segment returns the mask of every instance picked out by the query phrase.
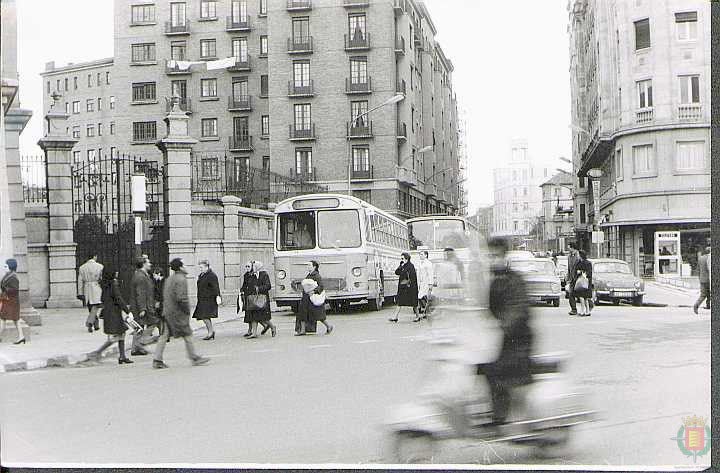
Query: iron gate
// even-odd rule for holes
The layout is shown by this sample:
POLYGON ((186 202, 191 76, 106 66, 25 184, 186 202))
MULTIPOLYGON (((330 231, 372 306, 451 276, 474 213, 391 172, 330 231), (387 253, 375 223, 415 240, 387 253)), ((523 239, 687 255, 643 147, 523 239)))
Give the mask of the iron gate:
POLYGON ((127 295, 130 280, 134 271, 135 253, 135 227, 134 216, 131 210, 131 175, 144 174, 146 178, 146 190, 147 210, 143 220, 143 234, 142 253, 147 254, 155 267, 161 267, 167 275, 168 257, 167 242, 169 235, 165 213, 166 205, 163 189, 163 171, 156 161, 145 161, 140 157, 117 154, 90 161, 74 164, 72 170, 74 241, 77 245, 76 252, 77 267, 84 263, 91 253, 97 254, 99 264, 111 264, 119 273, 123 291, 127 295))

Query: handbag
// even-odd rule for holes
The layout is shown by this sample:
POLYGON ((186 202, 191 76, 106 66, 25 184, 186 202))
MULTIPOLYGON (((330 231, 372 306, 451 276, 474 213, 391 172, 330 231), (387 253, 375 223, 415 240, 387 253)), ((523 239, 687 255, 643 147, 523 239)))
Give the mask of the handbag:
POLYGON ((574 287, 576 291, 581 291, 588 290, 589 288, 589 282, 587 277, 583 272, 577 279, 574 287))
POLYGON ((325 304, 326 300, 326 296, 324 291, 320 293, 311 294, 310 299, 311 303, 316 307, 323 307, 325 304))
POLYGON ((267 295, 263 294, 254 294, 246 296, 246 310, 253 311, 262 310, 266 308, 268 303, 267 295))
POLYGON ((132 313, 123 311, 122 314, 122 318, 125 324, 128 329, 135 333, 142 333, 143 327, 135 321, 132 313))

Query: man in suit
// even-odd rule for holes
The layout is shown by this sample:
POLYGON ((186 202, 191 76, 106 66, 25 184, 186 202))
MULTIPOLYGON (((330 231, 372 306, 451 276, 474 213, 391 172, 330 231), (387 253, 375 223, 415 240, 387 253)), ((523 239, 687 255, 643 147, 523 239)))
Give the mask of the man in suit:
POLYGON ((571 242, 569 245, 568 265, 566 281, 566 291, 568 295, 568 299, 571 309, 568 315, 577 315, 577 310, 576 301, 574 293, 574 288, 576 280, 576 272, 575 267, 579 259, 578 249, 576 244, 571 242))
POLYGON ((99 283, 104 266, 97 262, 97 253, 92 253, 84 264, 79 267, 78 281, 79 285, 78 290, 78 296, 84 303, 87 306, 89 314, 86 320, 86 327, 88 332, 99 331, 99 326, 98 313, 102 305, 101 297, 102 295, 102 290, 99 283))
POLYGON ((136 269, 131 282, 130 306, 136 321, 145 328, 144 334, 140 334, 136 332, 133 336, 132 356, 148 355, 148 351, 144 347, 143 341, 146 343, 152 341, 147 339, 143 340, 143 335, 152 337, 153 328, 159 324, 159 320, 156 314, 155 285, 150 274, 151 262, 146 258, 140 257, 136 262, 136 269))
POLYGON ((703 301, 706 300, 706 309, 710 309, 710 300, 711 296, 710 285, 710 266, 709 261, 711 257, 711 247, 707 246, 705 250, 698 260, 698 273, 700 285, 700 295, 693 307, 694 314, 698 314, 698 310, 703 301))

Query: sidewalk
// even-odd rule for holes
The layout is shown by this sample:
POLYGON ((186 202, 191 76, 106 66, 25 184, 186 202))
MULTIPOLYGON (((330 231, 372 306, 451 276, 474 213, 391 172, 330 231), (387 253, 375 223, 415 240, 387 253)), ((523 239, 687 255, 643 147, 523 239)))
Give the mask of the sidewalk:
MULTIPOLYGON (((16 335, 14 328, 6 330, 5 336, 0 343, 0 373, 5 372, 20 371, 54 367, 66 367, 87 361, 87 353, 97 349, 108 337, 102 332, 102 320, 100 332, 89 333, 85 327, 87 313, 86 309, 39 309, 43 322, 42 326, 29 327, 31 334, 30 340, 27 344, 13 345, 16 335)), ((231 321, 242 320, 242 314, 237 315, 235 307, 220 307, 218 318, 213 320, 214 325, 221 325, 231 321)), ((204 324, 191 318, 190 324, 194 331, 205 331, 204 324)), ((104 357, 114 357, 117 353, 117 345, 114 345, 105 352, 104 357)), ((130 351, 131 335, 126 336, 126 350, 130 351)), ((280 313, 273 304, 273 314, 280 313)))

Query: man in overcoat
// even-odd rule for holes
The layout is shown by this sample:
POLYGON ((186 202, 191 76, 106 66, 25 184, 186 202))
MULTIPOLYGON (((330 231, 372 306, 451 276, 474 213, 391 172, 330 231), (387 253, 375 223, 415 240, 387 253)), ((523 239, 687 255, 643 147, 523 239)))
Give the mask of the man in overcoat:
POLYGON ((568 299, 571 309, 568 315, 577 315, 577 309, 576 300, 574 292, 574 288, 577 276, 575 268, 579 258, 578 250, 576 244, 571 242, 569 244, 569 248, 568 264, 566 282, 566 291, 568 295, 568 299))
POLYGON ((160 324, 156 312, 155 287, 150 271, 153 264, 147 259, 142 257, 137 259, 136 264, 136 270, 131 281, 130 300, 130 304, 131 310, 134 315, 136 321, 146 329, 141 333, 134 333, 133 337, 131 354, 134 356, 146 355, 149 353, 143 346, 151 341, 153 329, 160 324))
POLYGON ((99 326, 98 313, 102 305, 101 297, 102 293, 100 282, 104 266, 97 262, 97 253, 92 253, 84 264, 79 267, 78 282, 78 296, 87 307, 89 312, 85 325, 89 333, 100 330, 99 326))

